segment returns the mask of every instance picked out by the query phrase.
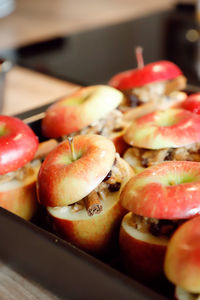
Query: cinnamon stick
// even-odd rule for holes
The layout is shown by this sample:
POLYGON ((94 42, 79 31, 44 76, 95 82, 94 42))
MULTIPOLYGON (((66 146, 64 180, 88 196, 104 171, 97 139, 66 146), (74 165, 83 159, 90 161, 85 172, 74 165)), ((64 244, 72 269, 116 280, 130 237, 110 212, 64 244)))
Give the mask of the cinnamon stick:
POLYGON ((93 216, 95 214, 99 214, 102 210, 103 208, 98 195, 96 191, 92 191, 84 200, 85 200, 85 205, 87 212, 89 216, 93 216))

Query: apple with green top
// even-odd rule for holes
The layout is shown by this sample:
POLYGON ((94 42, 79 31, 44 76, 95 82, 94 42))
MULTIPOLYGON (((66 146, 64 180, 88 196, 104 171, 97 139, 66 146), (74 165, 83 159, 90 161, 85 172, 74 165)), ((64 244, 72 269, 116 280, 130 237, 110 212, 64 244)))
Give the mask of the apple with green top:
POLYGON ((120 231, 120 247, 122 255, 122 260, 127 271, 140 280, 153 283, 158 279, 163 278, 163 270, 164 256, 169 239, 172 234, 182 223, 200 213, 200 204, 199 200, 200 186, 200 163, 187 161, 170 161, 148 168, 128 181, 120 196, 121 205, 130 212, 123 220, 120 231))
POLYGON ((60 100, 48 108, 42 121, 42 131, 45 136, 55 138, 70 134, 79 131, 84 128, 99 120, 103 118, 112 111, 119 106, 123 98, 123 94, 117 90, 113 88, 107 86, 101 85, 97 85, 81 88, 73 94, 60 100))
POLYGON ((126 211, 119 203, 119 197, 121 190, 130 177, 133 176, 133 172, 127 163, 116 154, 114 145, 111 141, 100 135, 84 135, 74 137, 73 142, 64 141, 53 151, 46 158, 40 170, 37 183, 39 200, 46 208, 52 219, 55 228, 64 238, 73 244, 86 251, 97 255, 106 252, 112 244, 113 236, 116 235, 116 230, 119 226, 122 217, 126 211))
POLYGON ((128 129, 125 133, 124 138, 129 145, 133 145, 139 147, 148 149, 152 149, 175 148, 188 145, 200 141, 200 116, 185 110, 181 109, 177 109, 169 109, 165 111, 159 111, 148 114, 132 122, 128 129))

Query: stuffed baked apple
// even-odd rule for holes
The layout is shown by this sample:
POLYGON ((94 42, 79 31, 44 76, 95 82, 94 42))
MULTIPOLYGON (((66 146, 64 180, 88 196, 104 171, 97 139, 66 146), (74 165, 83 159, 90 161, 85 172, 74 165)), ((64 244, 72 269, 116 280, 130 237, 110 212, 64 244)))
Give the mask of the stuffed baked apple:
MULTIPOLYGON (((159 109, 159 105, 167 107, 171 107, 178 102, 183 100, 181 94, 178 96, 179 93, 173 93, 179 91, 185 88, 186 84, 186 79, 179 67, 173 63, 169 61, 159 61, 144 65, 141 47, 136 47, 136 56, 138 65, 138 69, 133 69, 119 73, 112 77, 109 82, 109 85, 123 92, 123 93, 129 100, 129 105, 135 107, 142 105, 146 113, 151 111, 147 111, 149 110, 151 105, 157 104, 157 109, 159 109)), ((136 111, 140 112, 139 107, 136 111)))
POLYGON ((40 164, 40 160, 33 160, 38 146, 38 139, 32 130, 20 120, 16 118, 0 115, 0 133, 1 131, 0 140, 0 206, 26 219, 30 219, 34 214, 36 207, 35 183, 40 164))
POLYGON ((119 195, 123 187, 133 174, 133 172, 127 163, 116 154, 114 145, 111 141, 100 135, 83 135, 74 137, 73 142, 64 141, 54 150, 48 155, 41 167, 38 178, 38 194, 40 203, 44 205, 50 215, 55 228, 64 238, 73 244, 86 251, 96 254, 101 254, 107 251, 111 245, 115 231, 119 225, 122 217, 125 213, 125 209, 120 206, 119 199, 119 195))
POLYGON ((166 249, 169 239, 175 230, 184 222, 188 219, 200 213, 200 204, 199 200, 200 190, 200 163, 196 162, 182 161, 172 161, 157 165, 147 169, 133 177, 126 185, 123 190, 120 197, 120 201, 123 207, 130 211, 124 218, 121 225, 120 234, 120 246, 123 263, 127 271, 136 278, 143 281, 154 284, 157 279, 163 278, 163 266, 166 249))
POLYGON ((200 229, 200 217, 198 216, 184 223, 174 234, 170 240, 168 245, 166 254, 164 267, 166 275, 170 281, 176 285, 176 299, 181 300, 198 300, 200 296, 200 229))
POLYGON ((117 108, 123 99, 123 94, 114 88, 102 85, 97 85, 81 88, 70 96, 66 97, 49 107, 42 122, 42 131, 45 136, 55 138, 71 136, 86 134, 99 134, 107 137, 114 142, 118 152, 121 153, 124 151, 126 144, 122 138, 124 131, 128 124, 123 119, 123 115, 117 108))
POLYGON ((122 72, 112 77, 109 83, 109 85, 121 91, 129 100, 128 105, 134 107, 135 109, 130 110, 126 116, 128 120, 132 120, 143 115, 159 109, 166 109, 182 102, 186 98, 186 94, 179 91, 185 88, 186 84, 186 79, 178 66, 169 61, 159 61, 148 64, 144 66, 143 60, 141 52, 141 46, 136 49, 136 55, 138 63, 138 68, 122 72))
POLYGON ((125 133, 124 138, 126 142, 131 146, 124 154, 124 159, 133 167, 136 172, 138 172, 146 168, 165 161, 169 161, 173 160, 178 161, 183 161, 187 160, 192 161, 200 161, 200 116, 198 115, 182 109, 169 109, 165 111, 159 111, 152 113, 146 115, 133 121, 125 133))

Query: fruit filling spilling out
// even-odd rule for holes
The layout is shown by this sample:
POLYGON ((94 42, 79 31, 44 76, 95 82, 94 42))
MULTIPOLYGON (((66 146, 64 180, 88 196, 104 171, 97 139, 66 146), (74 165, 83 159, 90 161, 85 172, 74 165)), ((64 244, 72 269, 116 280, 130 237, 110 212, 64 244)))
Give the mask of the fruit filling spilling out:
POLYGON ((195 143, 190 145, 182 147, 176 148, 172 148, 155 150, 151 150, 134 147, 128 149, 124 156, 125 160, 134 168, 138 170, 139 169, 145 168, 161 163, 165 161, 193 161, 200 162, 200 143, 195 143))
POLYGON ((159 219, 143 217, 138 215, 132 214, 132 216, 131 221, 130 219, 131 224, 129 224, 138 230, 143 233, 151 233, 153 236, 158 237, 163 237, 170 238, 171 236, 174 232, 185 220, 181 219, 182 220, 171 220, 159 219))
MULTIPOLYGON (((95 122, 85 128, 84 128, 77 132, 75 132, 67 136, 73 137, 77 135, 94 134, 99 134, 106 137, 109 137, 112 133, 121 131, 122 130, 123 130, 126 125, 126 121, 125 123, 122 118, 123 116, 122 111, 121 113, 118 109, 114 110, 106 116, 106 117, 95 122)), ((64 136, 64 139, 66 139, 66 136, 64 136)))
POLYGON ((106 200, 107 196, 109 193, 113 193, 119 191, 121 187, 121 183, 123 180, 125 175, 124 174, 123 166, 122 166, 119 158, 119 154, 116 154, 116 157, 114 162, 112 168, 104 179, 98 186, 95 190, 92 191, 89 195, 77 202, 68 206, 71 208, 71 212, 75 213, 86 208, 90 216, 101 212, 102 208, 101 208, 99 212, 95 211, 91 211, 87 209, 88 204, 88 200, 91 201, 98 202, 96 201, 100 201, 101 204, 104 200, 106 200))

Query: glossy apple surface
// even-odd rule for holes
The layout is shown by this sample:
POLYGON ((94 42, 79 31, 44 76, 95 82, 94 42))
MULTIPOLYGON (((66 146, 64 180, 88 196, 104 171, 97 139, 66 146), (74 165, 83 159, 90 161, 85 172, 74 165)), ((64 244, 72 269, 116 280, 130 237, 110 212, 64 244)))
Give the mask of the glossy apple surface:
POLYGON ((117 154, 118 153, 122 156, 126 150, 127 150, 129 146, 125 141, 123 137, 125 132, 127 128, 124 128, 118 132, 113 132, 109 137, 110 141, 111 139, 113 143, 114 143, 117 154))
POLYGON ((133 121, 123 137, 128 144, 143 148, 150 149, 174 148, 188 145, 200 141, 200 116, 198 115, 182 109, 167 109, 169 110, 154 112, 146 115, 133 121))
POLYGON ((174 79, 174 78, 179 76, 182 75, 182 71, 173 63, 169 61, 157 61, 159 62, 155 62, 145 65, 143 68, 139 69, 134 69, 122 72, 112 77, 108 84, 113 87, 120 90, 124 90, 142 86, 151 83, 158 81, 174 79))
POLYGON ((5 174, 9 172, 14 171, 23 166, 28 162, 32 160, 38 147, 38 139, 30 127, 29 127, 20 120, 16 118, 7 116, 0 115, 0 175, 5 174))
POLYGON ((200 162, 180 161, 170 161, 146 169, 142 172, 138 174, 129 181, 125 187, 120 197, 121 204, 128 210, 145 217, 160 219, 184 219, 192 217, 200 213, 200 203, 199 199, 200 191, 200 162))
POLYGON ((189 95, 185 101, 183 102, 182 107, 185 109, 190 111, 194 113, 200 114, 200 93, 197 93, 189 95))
POLYGON ((165 261, 165 271, 166 275, 170 281, 184 289, 190 292, 195 293, 200 293, 200 229, 200 215, 186 222, 181 226, 177 230, 172 237, 168 246, 165 261))
POLYGON ((104 137, 99 135, 83 135, 74 137, 74 148, 76 159, 74 162, 72 158, 68 141, 65 141, 58 145, 46 158, 41 167, 38 177, 38 194, 41 203, 46 206, 62 206, 71 204, 76 202, 83 198, 96 188, 100 182, 104 179, 112 167, 115 157, 115 148, 113 143, 104 137))
POLYGON ((124 268, 131 275, 135 278, 140 280, 144 282, 145 281, 149 283, 159 279, 163 276, 163 268, 164 258, 168 241, 168 239, 166 238, 155 237, 149 233, 142 233, 131 225, 132 212, 126 214, 122 221, 120 231, 119 241, 120 249, 120 253, 124 268))
POLYGON ((96 214, 92 216, 88 216, 88 214, 85 208, 77 212, 72 212, 71 206, 67 206, 60 208, 56 207, 54 208, 48 207, 47 209, 53 220, 54 225, 57 231, 61 234, 63 238, 80 248, 88 252, 98 255, 103 253, 108 252, 115 247, 117 243, 119 226, 122 218, 127 211, 120 205, 119 200, 119 196, 121 191, 126 183, 133 175, 133 171, 129 166, 123 159, 119 158, 120 169, 123 169, 123 180, 121 184, 120 190, 116 192, 109 192, 101 202, 103 207, 101 214, 96 214))
POLYGON ((21 217, 29 221, 33 216, 35 212, 37 207, 36 190, 36 180, 38 172, 40 167, 40 163, 39 162, 32 167, 32 171, 30 175, 25 177, 25 179, 21 181, 15 179, 6 183, 0 183, 0 206, 21 217))
POLYGON ((96 85, 82 88, 70 96, 62 99, 48 108, 46 112, 45 116, 42 121, 42 131, 45 136, 57 138, 71 133, 76 132, 84 128, 102 118, 106 117, 107 114, 113 110, 120 104, 123 99, 123 94, 119 91, 111 87, 103 85, 96 85))

